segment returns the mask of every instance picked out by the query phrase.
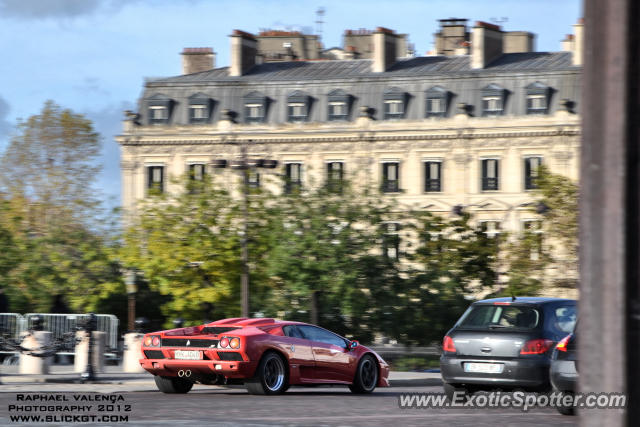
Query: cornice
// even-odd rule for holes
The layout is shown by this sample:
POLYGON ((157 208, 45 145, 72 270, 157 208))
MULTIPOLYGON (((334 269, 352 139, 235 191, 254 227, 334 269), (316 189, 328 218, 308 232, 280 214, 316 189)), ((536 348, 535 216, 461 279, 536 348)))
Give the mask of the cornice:
POLYGON ((485 131, 474 131, 467 129, 461 132, 441 133, 417 133, 413 132, 405 134, 397 131, 393 133, 372 131, 362 132, 353 132, 349 135, 324 136, 320 135, 300 136, 265 136, 236 134, 231 137, 227 135, 221 135, 217 137, 204 138, 196 136, 184 136, 164 137, 138 134, 135 138, 118 137, 118 142, 123 146, 172 145, 213 145, 235 143, 246 143, 250 145, 261 144, 284 144, 299 143, 303 144, 326 143, 342 143, 369 142, 418 141, 490 139, 519 138, 560 137, 562 136, 573 137, 580 135, 578 126, 569 128, 539 130, 485 131))

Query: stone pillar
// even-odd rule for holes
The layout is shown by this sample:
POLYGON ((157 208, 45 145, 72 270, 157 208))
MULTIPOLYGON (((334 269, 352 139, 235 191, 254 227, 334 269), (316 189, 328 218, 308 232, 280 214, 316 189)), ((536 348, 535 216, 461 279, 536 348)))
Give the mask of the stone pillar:
POLYGON ((133 333, 128 333, 124 335, 124 340, 125 348, 123 356, 123 371, 125 372, 132 373, 145 372, 138 361, 143 358, 141 347, 142 341, 144 335, 139 333, 133 333))
MULTIPOLYGON (((101 331, 93 331, 93 365, 95 373, 99 373, 104 372, 104 354, 106 345, 106 333, 101 331)), ((87 365, 88 351, 88 334, 84 331, 78 331, 76 336, 82 340, 75 346, 75 355, 74 370, 79 373, 84 372, 87 365)))
MULTIPOLYGON (((19 361, 19 374, 48 374, 51 360, 51 357, 45 358, 31 356, 23 354, 20 354, 19 361)), ((48 344, 51 341, 52 333, 48 331, 36 331, 31 334, 26 336, 21 343, 22 347, 33 350, 37 350, 48 344)))

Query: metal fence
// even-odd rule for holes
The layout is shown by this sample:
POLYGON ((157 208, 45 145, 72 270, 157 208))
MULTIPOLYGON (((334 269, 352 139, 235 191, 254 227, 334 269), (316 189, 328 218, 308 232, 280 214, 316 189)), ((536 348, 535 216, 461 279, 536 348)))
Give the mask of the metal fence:
POLYGON ((22 332, 26 330, 26 319, 22 315, 15 313, 0 313, 0 335, 5 336, 8 338, 15 339, 17 340, 22 332))
MULTIPOLYGON (((39 316, 42 320, 43 329, 52 333, 54 339, 61 339, 65 333, 76 331, 89 316, 85 314, 61 314, 39 313, 29 313, 24 316, 27 330, 32 327, 34 317, 39 316)), ((115 351, 118 347, 118 320, 116 316, 107 314, 97 314, 97 330, 106 333, 106 351, 115 351)), ((60 352, 74 352, 74 348, 65 348, 60 352)))

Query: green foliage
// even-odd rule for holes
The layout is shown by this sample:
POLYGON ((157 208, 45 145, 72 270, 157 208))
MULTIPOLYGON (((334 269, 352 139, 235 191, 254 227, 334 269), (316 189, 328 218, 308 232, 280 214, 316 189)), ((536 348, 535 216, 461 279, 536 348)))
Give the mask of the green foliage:
POLYGON ((418 238, 418 247, 410 259, 415 268, 412 278, 406 282, 405 301, 402 320, 405 329, 401 337, 402 341, 413 344, 427 344, 441 339, 444 334, 467 308, 470 302, 467 298, 474 290, 478 291, 495 284, 497 277, 495 266, 498 253, 498 242, 470 225, 470 217, 466 214, 461 217, 447 219, 433 215, 427 212, 416 212, 414 225, 418 238))
POLYGON ((306 321, 313 320, 315 311, 319 325, 340 333, 354 335, 361 340, 370 340, 375 332, 391 332, 395 326, 393 309, 400 279, 396 260, 385 257, 381 250, 385 230, 382 226, 386 220, 397 218, 392 214, 390 206, 371 193, 357 193, 345 182, 338 193, 325 188, 301 191, 274 197, 274 208, 270 213, 272 220, 268 232, 271 242, 265 268, 272 290, 268 304, 261 304, 261 311, 272 315, 306 321), (316 298, 316 307, 312 306, 314 293, 316 298))
POLYGON ((9 298, 11 311, 20 312, 51 312, 54 299, 61 296, 68 309, 75 312, 85 312, 98 309, 115 294, 123 292, 117 265, 113 260, 106 239, 90 226, 95 225, 99 211, 92 182, 98 169, 94 164, 99 151, 99 136, 94 132, 91 122, 85 118, 48 101, 40 113, 18 124, 16 133, 0 160, 0 182, 2 189, 0 216, 0 284, 9 298))
POLYGON ((125 267, 139 269, 151 290, 170 297, 162 307, 162 314, 168 319, 180 317, 191 323, 200 323, 209 315, 207 303, 212 304, 215 318, 233 317, 238 315, 240 261, 238 255, 239 242, 237 208, 227 192, 216 189, 211 182, 201 182, 196 191, 187 191, 177 195, 153 194, 138 207, 137 218, 125 234, 123 246, 120 251, 120 257, 125 267))
POLYGON ((568 178, 561 175, 551 173, 546 167, 540 166, 536 183, 537 189, 532 193, 536 200, 530 209, 534 212, 542 207, 540 227, 528 230, 505 241, 504 248, 507 279, 507 285, 499 295, 536 295, 546 286, 566 287, 573 288, 577 287, 578 267, 578 186, 568 178))
MULTIPOLYGON (((355 190, 345 181, 340 188, 315 187, 278 195, 254 189, 248 197, 248 234, 252 314, 313 322, 342 334, 368 342, 380 335, 396 338, 407 344, 427 344, 438 341, 468 305, 467 296, 472 290, 495 284, 496 275, 493 269, 497 253, 497 242, 471 227, 468 216, 448 220, 423 212, 397 213, 392 208, 397 202, 389 197, 381 197, 377 191, 355 190), (384 249, 394 247, 398 238, 401 256, 397 259, 384 249), (389 229, 389 223, 404 224, 401 229, 389 229)), ((242 200, 220 189, 215 181, 194 182, 184 177, 186 191, 176 194, 151 194, 137 209, 136 219, 127 232, 120 256, 125 265, 140 271, 151 289, 167 297, 161 309, 167 319, 182 317, 194 325, 207 318, 219 318, 239 315, 240 237, 244 223, 242 200)))

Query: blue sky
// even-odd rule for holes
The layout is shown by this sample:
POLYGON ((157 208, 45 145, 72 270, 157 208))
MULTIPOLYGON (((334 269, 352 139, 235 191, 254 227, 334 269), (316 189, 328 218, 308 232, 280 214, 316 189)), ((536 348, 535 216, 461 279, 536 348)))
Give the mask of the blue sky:
POLYGON ((316 9, 324 7, 323 40, 325 47, 340 46, 342 33, 347 29, 386 27, 408 35, 419 56, 433 48, 433 34, 437 29, 437 19, 454 17, 491 22, 502 21, 502 29, 530 31, 537 34, 536 46, 539 51, 560 51, 560 41, 582 14, 581 0, 356 0, 344 1, 237 0, 233 2, 213 0, 0 0, 0 82, 0 149, 4 149, 17 119, 27 117, 38 112, 46 100, 50 99, 91 119, 102 136, 103 151, 100 159, 103 169, 97 184, 109 206, 118 206, 120 201, 119 148, 112 137, 120 132, 123 109, 133 109, 145 78, 180 74, 180 51, 185 47, 213 47, 217 54, 216 66, 227 66, 229 61, 229 35, 234 28, 254 33, 265 28, 302 30, 315 28, 316 9))

